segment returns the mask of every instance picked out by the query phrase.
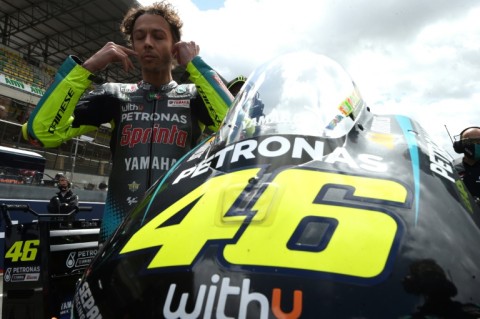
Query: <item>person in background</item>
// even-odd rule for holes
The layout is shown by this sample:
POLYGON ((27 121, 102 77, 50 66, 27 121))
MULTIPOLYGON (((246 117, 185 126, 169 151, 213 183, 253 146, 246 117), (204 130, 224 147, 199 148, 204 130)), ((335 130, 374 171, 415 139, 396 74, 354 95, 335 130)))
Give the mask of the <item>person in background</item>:
POLYGON ((7 111, 5 106, 1 105, 0 106, 0 118, 1 120, 5 120, 7 117, 7 111))
POLYGON ((466 127, 459 135, 459 140, 453 142, 453 148, 456 153, 463 154, 463 157, 460 157, 454 160, 453 164, 455 169, 458 173, 469 191, 478 203, 480 198, 480 127, 466 127))
POLYGON ((102 191, 107 191, 108 189, 108 187, 107 183, 103 182, 100 182, 98 186, 98 189, 102 191))
POLYGON ((59 190, 56 195, 52 197, 47 205, 47 209, 50 214, 66 214, 77 208, 78 208, 79 199, 78 195, 74 194, 71 188, 71 184, 69 180, 64 176, 59 176, 58 179, 57 186, 59 190))
MULTIPOLYGON (((229 82, 227 84, 226 80, 223 80, 231 94, 232 94, 235 98, 241 88, 246 81, 246 77, 245 77, 241 75, 236 77, 229 82)), ((207 129, 202 132, 202 133, 198 140, 198 142, 208 139, 215 133, 214 131, 207 129)))
POLYGON ((132 7, 126 14, 120 28, 131 48, 110 42, 85 61, 70 55, 60 68, 53 82, 41 99, 28 120, 22 127, 23 136, 33 144, 49 147, 56 147, 67 140, 96 129, 104 123, 110 123, 113 129, 110 142, 112 157, 112 167, 108 182, 108 188, 104 214, 101 222, 100 244, 107 240, 121 224, 126 216, 149 188, 182 157, 194 147, 205 128, 217 131, 232 101, 233 97, 219 75, 199 55, 199 45, 192 41, 186 42, 181 40, 182 22, 174 6, 165 0, 146 6, 132 7), (127 72, 135 67, 131 59, 137 59, 141 67, 142 79, 136 83, 106 83, 96 74, 112 63, 120 63, 127 72), (172 69, 177 63, 185 68, 192 83, 179 84, 173 80, 172 69), (85 94, 92 82, 97 84, 95 91, 85 94))
POLYGON ((227 87, 231 94, 235 97, 238 93, 241 88, 245 83, 247 79, 245 76, 244 76, 241 75, 236 77, 229 82, 228 81, 227 87))

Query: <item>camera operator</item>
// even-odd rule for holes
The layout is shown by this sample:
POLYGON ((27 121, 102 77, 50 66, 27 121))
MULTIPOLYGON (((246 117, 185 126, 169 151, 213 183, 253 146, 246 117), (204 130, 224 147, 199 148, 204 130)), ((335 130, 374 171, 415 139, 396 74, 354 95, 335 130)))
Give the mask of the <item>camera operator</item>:
POLYGON ((463 154, 465 155, 457 159, 453 162, 455 168, 459 174, 467 188, 475 199, 477 203, 479 203, 480 193, 480 127, 467 127, 459 134, 459 140, 453 143, 453 147, 456 153, 463 154))

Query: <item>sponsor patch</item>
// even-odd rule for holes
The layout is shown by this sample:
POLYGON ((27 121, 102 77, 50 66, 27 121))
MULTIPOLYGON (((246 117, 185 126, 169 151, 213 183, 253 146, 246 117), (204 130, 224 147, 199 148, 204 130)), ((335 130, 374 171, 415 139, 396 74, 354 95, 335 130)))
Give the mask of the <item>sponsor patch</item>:
POLYGON ((190 100, 188 99, 184 99, 186 100, 168 100, 167 105, 169 107, 179 107, 188 108, 190 105, 190 100))

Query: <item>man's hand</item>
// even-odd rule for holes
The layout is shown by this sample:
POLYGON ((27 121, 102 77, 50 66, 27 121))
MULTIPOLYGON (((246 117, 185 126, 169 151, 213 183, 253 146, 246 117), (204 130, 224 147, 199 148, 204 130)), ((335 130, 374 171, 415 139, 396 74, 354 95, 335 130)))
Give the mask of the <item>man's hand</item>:
POLYGON ((176 43, 173 47, 172 53, 174 58, 176 59, 179 65, 186 66, 193 58, 199 54, 200 50, 199 46, 193 41, 187 42, 181 41, 176 43))
POLYGON ((110 63, 120 63, 123 65, 123 69, 127 72, 134 69, 134 65, 130 58, 132 56, 137 56, 138 54, 133 50, 123 46, 116 44, 113 42, 108 42, 106 45, 83 63, 82 66, 88 70, 93 73, 104 70, 110 63))

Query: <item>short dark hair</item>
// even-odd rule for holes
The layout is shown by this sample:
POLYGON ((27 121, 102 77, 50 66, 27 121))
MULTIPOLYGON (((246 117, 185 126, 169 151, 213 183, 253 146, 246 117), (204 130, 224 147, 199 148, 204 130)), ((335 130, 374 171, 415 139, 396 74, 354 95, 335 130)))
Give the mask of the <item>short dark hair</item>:
POLYGON ((132 34, 135 22, 136 22, 137 18, 144 14, 149 14, 158 15, 162 17, 166 20, 170 27, 174 43, 175 43, 181 40, 181 30, 183 26, 183 23, 176 9, 172 4, 167 1, 163 1, 159 2, 156 2, 148 6, 144 6, 132 7, 125 15, 120 27, 120 31, 123 33, 126 40, 132 46, 132 34))

